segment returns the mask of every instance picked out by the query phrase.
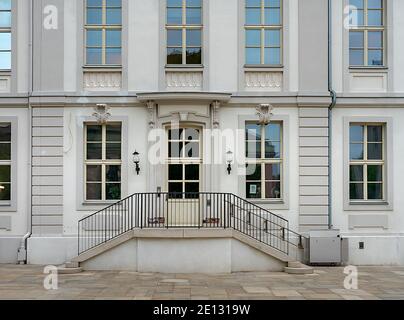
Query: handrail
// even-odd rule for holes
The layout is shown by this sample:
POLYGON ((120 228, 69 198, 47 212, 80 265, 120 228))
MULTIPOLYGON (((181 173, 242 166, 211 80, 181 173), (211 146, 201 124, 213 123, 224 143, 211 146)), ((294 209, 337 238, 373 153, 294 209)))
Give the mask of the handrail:
POLYGON ((289 255, 289 244, 302 249, 305 237, 289 229, 289 221, 274 213, 232 193, 208 192, 148 192, 144 193, 135 193, 88 216, 78 220, 78 253, 80 254, 109 241, 127 232, 137 228, 220 228, 224 229, 231 228, 244 234, 281 252, 289 255), (293 237, 299 240, 298 244, 294 243, 293 237))

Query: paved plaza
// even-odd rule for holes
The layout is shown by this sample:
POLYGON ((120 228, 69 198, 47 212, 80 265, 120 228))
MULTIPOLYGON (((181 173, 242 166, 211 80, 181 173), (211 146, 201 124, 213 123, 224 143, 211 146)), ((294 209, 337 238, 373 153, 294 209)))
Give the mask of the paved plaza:
POLYGON ((342 267, 326 268, 316 268, 313 275, 291 275, 279 272, 263 272, 210 275, 194 274, 158 274, 130 272, 96 272, 90 271, 69 275, 59 275, 58 282, 58 290, 45 291, 43 284, 44 278, 43 267, 36 266, 0 265, 0 299, 78 299, 82 300, 93 299, 119 299, 152 300, 191 299, 195 300, 208 299, 217 300, 240 299, 278 299, 282 300, 303 299, 351 300, 404 299, 404 267, 359 267, 358 284, 358 290, 350 290, 344 289, 344 280, 346 276, 342 267))

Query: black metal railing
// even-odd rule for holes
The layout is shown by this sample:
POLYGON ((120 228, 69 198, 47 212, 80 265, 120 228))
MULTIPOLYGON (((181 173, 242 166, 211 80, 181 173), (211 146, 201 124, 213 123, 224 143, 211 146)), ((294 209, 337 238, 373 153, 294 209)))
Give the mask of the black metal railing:
POLYGON ((175 193, 161 192, 159 193, 139 193, 132 195, 93 214, 82 219, 78 223, 78 253, 80 254, 122 235, 134 229, 189 228, 211 228, 222 229, 231 228, 284 253, 289 254, 290 245, 301 249, 304 245, 304 237, 290 230, 288 221, 280 216, 273 213, 233 194, 227 193, 200 192, 196 193, 175 193))

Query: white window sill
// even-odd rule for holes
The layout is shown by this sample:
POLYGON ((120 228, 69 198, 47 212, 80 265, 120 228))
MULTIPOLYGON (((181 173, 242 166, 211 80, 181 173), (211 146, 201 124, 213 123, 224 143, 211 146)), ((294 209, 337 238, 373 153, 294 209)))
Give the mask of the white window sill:
POLYGON ((387 68, 389 67, 381 66, 350 66, 349 68, 349 72, 353 73, 360 72, 368 73, 379 72, 385 72, 387 73, 389 69, 387 68))
POLYGON ((345 205, 344 210, 347 211, 391 211, 394 209, 393 208, 392 204, 386 201, 350 201, 345 205))

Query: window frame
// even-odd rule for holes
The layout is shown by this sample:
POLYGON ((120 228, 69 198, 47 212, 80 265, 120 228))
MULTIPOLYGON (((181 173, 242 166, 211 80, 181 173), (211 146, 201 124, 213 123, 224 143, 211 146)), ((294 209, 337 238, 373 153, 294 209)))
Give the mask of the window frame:
MULTIPOLYGON (((348 38, 349 62, 349 68, 385 68, 387 64, 387 10, 386 1, 382 0, 382 9, 381 7, 382 15, 382 25, 378 26, 368 25, 369 10, 381 10, 379 9, 368 9, 368 0, 364 0, 363 18, 364 17, 363 25, 358 25, 356 26, 349 24, 348 38), (370 65, 369 62, 369 32, 378 32, 376 31, 382 32, 382 47, 376 48, 371 48, 370 50, 382 50, 382 65, 370 65), (361 32, 363 35, 363 47, 351 47, 350 42, 350 34, 353 32, 361 32), (363 50, 363 64, 351 64, 351 50, 363 50)), ((349 5, 350 5, 350 0, 347 0, 349 5)))
MULTIPOLYGON (((7 204, 11 203, 12 197, 12 192, 11 192, 13 184, 12 183, 12 178, 13 180, 12 173, 12 138, 13 140, 12 133, 12 122, 0 121, 0 125, 9 125, 10 127, 10 140, 8 141, 0 141, 0 144, 10 144, 10 159, 6 160, 0 160, 0 167, 9 167, 10 169, 10 177, 9 181, 0 181, 1 185, 5 184, 9 184, 10 186, 10 199, 2 200, 0 200, 0 204, 4 204, 9 205, 7 204)), ((0 192, 2 192, 1 189, 0 192)))
POLYGON ((246 18, 247 12, 247 8, 257 8, 255 7, 247 7, 247 1, 243 0, 244 16, 244 24, 243 28, 244 36, 244 44, 243 48, 244 52, 244 67, 282 67, 284 62, 284 56, 283 58, 284 50, 283 42, 284 40, 284 19, 283 15, 284 7, 284 0, 280 0, 280 8, 279 6, 280 13, 279 17, 280 21, 279 25, 273 25, 262 23, 262 21, 265 21, 265 8, 267 8, 265 5, 265 0, 260 0, 261 2, 260 11, 261 23, 257 25, 253 25, 247 24, 247 20, 246 18), (251 64, 247 63, 247 48, 259 48, 255 46, 247 46, 247 30, 260 30, 260 64, 251 64), (265 30, 279 30, 280 37, 279 38, 279 46, 273 47, 265 45, 265 30), (265 48, 279 48, 279 64, 275 64, 265 63, 265 48))
POLYGON ((204 58, 203 60, 204 46, 204 0, 200 0, 202 5, 199 7, 190 7, 193 8, 200 8, 201 14, 200 18, 202 23, 198 24, 187 24, 187 0, 182 0, 182 7, 181 5, 182 13, 182 24, 168 24, 168 8, 180 8, 178 7, 168 7, 168 1, 166 0, 164 9, 165 15, 165 36, 166 40, 165 47, 165 63, 166 67, 180 67, 182 66, 199 67, 203 66, 204 58), (168 30, 182 30, 182 41, 181 46, 168 46, 168 30), (201 48, 201 61, 199 64, 195 64, 187 63, 187 48, 201 48), (187 30, 199 30, 201 35, 200 46, 187 46, 187 30), (168 52, 169 48, 181 48, 182 60, 181 64, 168 63, 168 52))
MULTIPOLYGON (((260 180, 261 188, 261 197, 257 198, 247 198, 247 184, 250 182, 258 182, 258 180, 247 180, 246 176, 246 189, 245 196, 249 201, 253 200, 276 201, 284 201, 284 182, 283 184, 284 176, 284 139, 283 137, 284 125, 283 121, 279 121, 273 120, 269 125, 272 123, 280 124, 280 158, 265 158, 265 151, 266 132, 265 134, 266 125, 261 125, 255 121, 245 121, 245 129, 248 124, 256 124, 260 125, 261 131, 261 142, 260 140, 261 148, 261 157, 259 158, 247 157, 247 148, 245 154, 246 156, 245 161, 246 165, 253 164, 261 167, 261 176, 260 180), (280 180, 266 180, 266 172, 265 168, 267 164, 279 164, 280 168, 280 180), (266 182, 275 182, 280 184, 280 198, 265 198, 266 190, 266 182)), ((247 147, 249 141, 258 141, 256 140, 248 140, 246 136, 245 137, 245 143, 247 147)), ((245 135, 247 134, 247 128, 245 130, 245 135)))
POLYGON ((363 126, 364 129, 363 134, 363 142, 356 141, 352 142, 349 136, 349 144, 363 144, 363 159, 353 160, 349 155, 349 171, 351 168, 351 166, 363 166, 363 181, 352 181, 350 176, 349 179, 349 188, 352 184, 356 184, 360 183, 363 184, 363 199, 351 199, 349 194, 349 201, 352 203, 361 203, 380 202, 384 202, 386 198, 386 190, 385 186, 386 182, 386 164, 385 166, 386 156, 385 143, 386 129, 385 124, 381 123, 361 122, 351 122, 349 125, 349 129, 352 126, 363 126), (382 159, 378 159, 374 160, 368 159, 368 147, 369 143, 368 138, 368 127, 373 126, 381 127, 382 131, 382 138, 381 143, 377 143, 382 145, 382 159), (382 199, 368 199, 368 187, 369 183, 368 178, 368 167, 373 165, 378 166, 382 166, 382 180, 371 182, 374 183, 382 184, 382 199))
MULTIPOLYGON (((83 153, 84 157, 83 161, 84 165, 83 187, 84 195, 84 200, 89 203, 92 202, 116 202, 122 199, 123 193, 123 178, 122 170, 123 164, 123 126, 122 122, 116 121, 112 121, 105 124, 99 124, 96 122, 84 122, 83 143, 84 148, 83 153), (120 124, 121 126, 121 155, 120 159, 106 159, 106 148, 107 144, 106 135, 106 130, 108 125, 113 125, 120 124), (101 142, 102 148, 102 159, 87 159, 87 130, 88 126, 102 126, 102 138, 101 142), (111 165, 112 166, 120 166, 121 170, 121 180, 113 183, 120 183, 120 199, 112 200, 106 199, 106 187, 107 183, 106 178, 106 167, 111 165), (101 199, 96 200, 87 198, 87 166, 101 166, 101 199)), ((99 183, 98 181, 93 183, 99 183)))
POLYGON ((107 7, 106 2, 108 0, 102 0, 102 24, 89 24, 87 20, 87 12, 88 8, 100 8, 99 6, 93 7, 88 5, 88 0, 84 0, 84 59, 86 67, 121 67, 123 62, 123 43, 122 39, 123 33, 123 0, 121 0, 121 6, 119 7, 115 6, 111 7, 107 7), (102 41, 101 46, 88 46, 87 41, 87 35, 89 30, 100 30, 102 33, 102 41), (107 24, 106 13, 108 8, 119 8, 121 13, 121 24, 107 24), (121 41, 120 46, 107 46, 106 41, 106 37, 107 31, 111 30, 120 31, 121 35, 121 41), (101 58, 101 64, 92 64, 88 63, 87 58, 87 50, 90 48, 101 48, 102 55, 101 58), (107 55, 106 52, 108 48, 120 48, 120 64, 107 63, 106 58, 107 55))
POLYGON ((12 29, 13 19, 12 15, 13 11, 13 2, 14 1, 10 0, 10 10, 0 10, 0 12, 9 12, 10 14, 10 25, 7 27, 0 27, 0 33, 9 34, 10 34, 10 49, 0 49, 0 53, 10 53, 10 67, 5 69, 1 69, 0 67, 0 71, 10 71, 12 68, 12 29))

